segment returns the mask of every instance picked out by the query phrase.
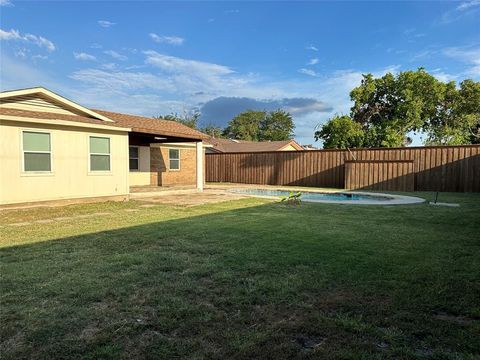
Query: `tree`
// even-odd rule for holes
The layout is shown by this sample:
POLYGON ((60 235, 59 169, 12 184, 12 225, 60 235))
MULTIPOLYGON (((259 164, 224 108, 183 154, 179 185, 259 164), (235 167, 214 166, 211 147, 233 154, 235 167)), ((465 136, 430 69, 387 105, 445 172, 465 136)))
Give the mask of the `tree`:
POLYGON ((293 138, 293 131, 295 127, 291 114, 283 110, 279 109, 278 110, 269 112, 260 124, 259 140, 264 141, 268 140, 273 141, 289 140, 289 139, 293 138))
POLYGON ((217 126, 210 124, 201 129, 202 132, 214 138, 220 138, 224 137, 223 134, 224 130, 221 128, 217 126))
POLYGON ((196 110, 192 112, 183 111, 185 112, 181 115, 177 114, 179 113, 173 113, 163 116, 159 116, 155 118, 160 119, 166 120, 175 121, 194 129, 198 129, 198 122, 200 117, 200 113, 196 110))
POLYGON ((259 141, 260 137, 259 135, 260 131, 260 123, 265 119, 266 115, 266 111, 261 111, 247 110, 237 115, 229 122, 227 127, 224 132, 224 135, 229 138, 244 140, 255 141, 259 141))
POLYGON ((457 90, 454 83, 449 83, 443 100, 439 107, 438 114, 428 125, 429 135, 427 139, 427 144, 434 145, 448 145, 473 144, 480 143, 480 82, 476 82, 472 80, 465 80, 460 83, 460 88, 457 90))
MULTIPOLYGON (((389 73, 377 79, 371 74, 364 75, 361 84, 350 92, 350 97, 353 102, 350 114, 350 119, 361 126, 364 147, 396 147, 408 145, 412 140, 406 136, 410 132, 422 131, 427 133, 427 144, 457 144, 480 143, 480 82, 469 80, 462 81, 458 89, 455 82, 444 83, 427 73, 422 67, 415 71, 407 71, 394 75, 389 73)), ((332 146, 338 146, 350 142, 344 138, 352 126, 347 120, 330 124, 330 121, 325 124, 326 128, 315 133, 316 139, 335 139, 328 142, 332 146), (332 134, 333 130, 340 134, 332 134)))
POLYGON ((360 123, 353 121, 350 117, 345 115, 343 116, 336 115, 320 128, 320 130, 315 132, 315 140, 323 140, 323 148, 338 148, 342 149, 349 148, 362 147, 363 145, 365 134, 360 123))
POLYGON ((292 139, 293 135, 294 125, 292 117, 289 113, 282 110, 278 110, 269 112, 263 111, 247 110, 237 115, 229 122, 228 126, 224 131, 224 136, 230 138, 253 141, 271 141, 292 139))
POLYGON ((427 73, 424 69, 420 68, 419 70, 402 72, 395 76, 389 73, 380 78, 374 78, 372 74, 364 75, 361 85, 351 91, 350 96, 354 104, 351 110, 351 116, 353 120, 361 124, 365 133, 365 146, 372 147, 390 147, 403 146, 407 133, 421 129, 436 113, 436 107, 440 100, 444 85, 434 77, 427 73))

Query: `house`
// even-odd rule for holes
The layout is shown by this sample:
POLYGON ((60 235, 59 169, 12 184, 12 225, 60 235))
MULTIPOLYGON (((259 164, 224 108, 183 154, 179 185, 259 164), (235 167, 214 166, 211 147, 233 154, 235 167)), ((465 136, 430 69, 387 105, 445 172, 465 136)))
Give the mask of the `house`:
POLYGON ((0 205, 54 200, 92 198, 119 200, 129 199, 130 186, 139 185, 160 186, 191 185, 202 191, 204 182, 204 153, 203 140, 208 138, 205 134, 173 121, 161 120, 86 108, 44 88, 40 87, 28 89, 0 92, 0 205))
POLYGON ((211 138, 204 141, 211 146, 206 149, 207 153, 222 153, 245 152, 256 152, 279 151, 290 151, 303 150, 302 146, 298 144, 295 140, 275 141, 264 141, 260 142, 240 140, 216 138, 211 138))

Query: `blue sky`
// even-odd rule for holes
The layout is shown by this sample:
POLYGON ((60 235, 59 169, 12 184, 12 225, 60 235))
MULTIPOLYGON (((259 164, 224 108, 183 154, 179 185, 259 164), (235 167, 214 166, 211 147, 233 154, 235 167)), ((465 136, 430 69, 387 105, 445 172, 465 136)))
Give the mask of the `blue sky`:
MULTIPOLYGON (((233 115, 248 108, 261 109, 284 108, 293 114, 296 126, 296 139, 304 144, 312 143, 315 126, 324 122, 335 113, 348 113, 351 105, 347 93, 361 81, 361 74, 370 72, 380 76, 388 71, 395 72, 423 67, 442 80, 480 79, 480 1, 366 2, 128 2, 14 1, 0 0, 1 90, 37 86, 44 86, 83 105, 95 108, 151 116, 200 110, 202 123, 224 126, 233 115)), ((417 135, 415 144, 422 140, 417 135)))

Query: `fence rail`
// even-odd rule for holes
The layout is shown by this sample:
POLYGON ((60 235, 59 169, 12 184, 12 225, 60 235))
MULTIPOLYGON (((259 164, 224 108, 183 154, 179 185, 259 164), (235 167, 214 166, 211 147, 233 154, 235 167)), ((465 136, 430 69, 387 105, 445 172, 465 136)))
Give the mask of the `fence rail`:
POLYGON ((414 191, 480 192, 480 145, 467 145, 463 146, 448 146, 428 147, 334 150, 234 153, 206 154, 206 182, 225 182, 274 185, 289 185, 340 188, 346 188, 351 185, 352 170, 357 178, 361 176, 362 182, 355 185, 357 189, 377 188, 389 187, 383 190, 400 190, 402 181, 411 181, 414 191), (407 161, 411 167, 408 174, 394 170, 394 164, 407 161), (382 161, 386 166, 386 176, 384 164, 381 169, 383 181, 379 179, 380 170, 378 161, 382 161), (370 179, 370 170, 377 171, 370 179), (410 180, 402 180, 402 176, 407 176, 410 180), (372 162, 371 166, 361 165, 372 162), (346 179, 348 174, 350 183, 346 179), (365 178, 369 179, 363 184, 365 178), (357 165, 346 165, 353 163, 357 165))

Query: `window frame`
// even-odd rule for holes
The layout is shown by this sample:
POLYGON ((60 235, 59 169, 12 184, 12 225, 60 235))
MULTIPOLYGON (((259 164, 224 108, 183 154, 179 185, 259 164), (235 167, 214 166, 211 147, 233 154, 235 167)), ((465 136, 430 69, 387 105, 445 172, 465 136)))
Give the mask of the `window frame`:
POLYGON ((140 155, 140 150, 139 146, 129 146, 129 171, 132 172, 136 172, 140 171, 140 161, 139 163, 140 155), (136 159, 137 161, 137 168, 135 169, 131 169, 130 166, 130 160, 132 159, 136 159), (132 157, 130 157, 130 148, 136 148, 137 150, 137 156, 136 158, 132 157))
POLYGON ((20 128, 20 149, 21 155, 20 159, 21 163, 21 174, 26 176, 45 175, 54 175, 53 147, 53 143, 52 138, 53 140, 52 132, 47 130, 32 128, 20 128), (24 133, 34 133, 49 134, 50 151, 24 151, 24 133), (48 154, 50 155, 50 170, 25 170, 25 153, 29 153, 48 154))
POLYGON ((87 135, 88 157, 88 174, 91 175, 100 175, 107 174, 107 175, 112 173, 112 145, 111 136, 107 136, 102 134, 89 134, 87 135), (109 170, 92 170, 91 167, 91 155, 108 155, 109 157, 109 170), (91 150, 91 144, 90 139, 92 138, 100 138, 109 139, 109 153, 92 153, 91 150))
POLYGON ((179 148, 168 148, 168 157, 169 161, 168 163, 169 171, 181 171, 181 149, 179 148), (178 152, 178 158, 171 158, 170 155, 170 150, 177 150, 178 152), (177 160, 178 162, 178 169, 172 168, 171 165, 171 160, 177 160))

